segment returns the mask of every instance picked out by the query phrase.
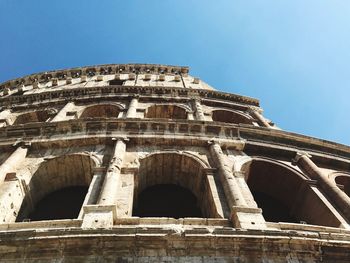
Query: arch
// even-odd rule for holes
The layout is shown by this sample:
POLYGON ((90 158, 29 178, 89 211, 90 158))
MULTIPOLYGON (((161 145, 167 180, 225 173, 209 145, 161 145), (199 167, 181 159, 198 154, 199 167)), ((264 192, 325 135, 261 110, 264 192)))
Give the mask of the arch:
POLYGON ((341 190, 343 190, 350 198, 350 174, 342 173, 334 173, 336 174, 332 174, 333 179, 335 183, 339 186, 341 186, 341 190))
POLYGON ((138 204, 137 208, 132 212, 141 217, 170 217, 174 218, 191 217, 203 217, 200 208, 198 207, 197 200, 196 196, 189 190, 185 188, 178 185, 172 184, 159 184, 157 185, 149 186, 139 194, 138 204))
POLYGON ((138 176, 137 188, 135 193, 136 197, 135 201, 134 210, 137 211, 138 199, 141 193, 148 188, 157 185, 172 185, 179 186, 188 190, 196 197, 201 213, 205 217, 218 217, 216 211, 214 200, 210 190, 209 183, 205 174, 205 166, 204 162, 200 162, 195 158, 190 155, 176 152, 161 152, 148 155, 140 160, 140 164, 138 176))
POLYGON ((140 161, 141 161, 147 158, 151 157, 155 155, 164 154, 169 154, 182 155, 191 159, 193 159, 194 162, 198 162, 203 169, 208 168, 210 168, 209 164, 200 158, 196 155, 190 152, 182 151, 166 150, 168 151, 164 151, 153 153, 151 153, 143 157, 140 157, 140 161))
POLYGON ((41 110, 39 111, 34 111, 25 113, 18 115, 13 124, 16 125, 29 123, 36 122, 43 122, 47 121, 50 117, 51 113, 47 110, 41 110))
POLYGON ((80 116, 81 119, 88 118, 118 118, 119 114, 120 113, 122 109, 120 105, 116 104, 95 104, 97 105, 92 105, 88 106, 85 108, 80 116))
POLYGON ((228 123, 237 124, 241 123, 246 124, 252 124, 252 122, 253 120, 249 117, 242 113, 237 111, 224 109, 218 109, 212 111, 212 117, 213 121, 223 122, 228 123))
POLYGON ((322 200, 319 196, 320 192, 317 187, 312 185, 310 180, 301 173, 285 164, 274 160, 254 157, 249 163, 249 167, 245 166, 245 178, 254 198, 258 205, 263 211, 263 215, 266 221, 298 223, 303 221, 309 224, 323 225, 326 226, 339 227, 341 223, 322 200))
POLYGON ((168 104, 157 104, 149 107, 147 109, 145 114, 145 118, 155 118, 174 119, 187 119, 187 112, 186 108, 178 105, 168 104))
POLYGON ((268 164, 280 166, 282 170, 282 168, 287 170, 291 173, 293 173, 301 179, 299 180, 310 180, 310 178, 304 174, 292 167, 286 164, 271 158, 260 156, 251 156, 247 161, 242 164, 241 165, 241 169, 244 173, 246 177, 245 178, 246 182, 248 180, 250 169, 251 166, 254 160, 256 162, 258 161, 268 163, 268 164))
MULTIPOLYGON (((60 156, 41 163, 39 167, 33 175, 29 183, 29 192, 26 196, 22 204, 20 212, 17 221, 21 221, 25 218, 30 218, 30 216, 36 213, 37 207, 41 203, 51 195, 59 192, 69 194, 79 200, 79 211, 93 176, 93 169, 96 165, 95 161, 88 154, 80 153, 72 154, 60 156), (74 196, 74 192, 79 191, 68 192, 70 188, 80 189, 80 196, 74 196)), ((63 196, 58 194, 55 198, 60 200, 54 204, 56 207, 62 204, 66 206, 70 203, 63 203, 60 199, 64 200, 63 196)), ((41 219, 39 220, 50 219, 56 219, 51 217, 50 217, 41 219)), ((80 212, 75 210, 75 214, 80 212)), ((73 216, 69 218, 74 218, 77 216, 73 216)), ((59 220, 63 218, 55 218, 59 220)))

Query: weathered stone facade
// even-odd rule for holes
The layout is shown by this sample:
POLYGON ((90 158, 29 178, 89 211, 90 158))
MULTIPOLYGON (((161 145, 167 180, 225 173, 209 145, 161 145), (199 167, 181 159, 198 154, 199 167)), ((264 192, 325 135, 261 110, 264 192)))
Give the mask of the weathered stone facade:
POLYGON ((3 83, 0 87, 0 165, 0 262, 296 262, 350 262, 350 147, 281 130, 263 116, 258 100, 246 97, 217 91, 199 79, 188 75, 189 68, 159 65, 126 64, 85 67, 36 74, 3 83))

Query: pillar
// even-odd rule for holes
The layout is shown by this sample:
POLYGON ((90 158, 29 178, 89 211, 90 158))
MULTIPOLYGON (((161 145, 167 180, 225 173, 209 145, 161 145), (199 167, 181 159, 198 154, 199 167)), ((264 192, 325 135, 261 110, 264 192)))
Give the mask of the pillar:
POLYGON ((256 229, 266 229, 267 227, 264 219, 262 215, 262 210, 256 206, 256 202, 251 202, 250 207, 246 200, 245 197, 247 198, 251 196, 243 192, 248 190, 248 186, 244 187, 242 186, 242 181, 241 179, 242 173, 232 172, 232 167, 227 162, 226 157, 222 151, 221 146, 216 142, 210 143, 210 152, 213 159, 219 172, 219 178, 225 194, 230 210, 230 218, 235 228, 256 229))
POLYGON ((258 120, 260 124, 261 124, 265 127, 266 127, 270 128, 271 126, 261 114, 255 109, 250 108, 249 111, 250 114, 258 120))
POLYGON ((127 111, 126 118, 136 118, 137 116, 138 99, 138 96, 136 96, 132 98, 129 104, 129 106, 127 111))
POLYGON ((219 175, 220 181, 223 187, 230 209, 235 206, 246 206, 246 203, 240 189, 235 177, 233 176, 232 169, 227 163, 225 156, 222 151, 221 146, 216 142, 212 142, 210 145, 210 152, 219 171, 219 175))
POLYGON ((200 100, 196 99, 195 101, 194 99, 194 104, 196 115, 196 119, 201 121, 205 121, 205 118, 202 107, 200 100))
POLYGON ((117 190, 120 183, 120 176, 121 168, 126 150, 126 139, 122 138, 114 139, 114 146, 112 156, 104 178, 102 187, 101 192, 96 204, 88 204, 83 206, 82 216, 83 218, 82 228, 111 228, 117 216, 117 190))
POLYGON ((67 119, 66 116, 67 112, 73 109, 75 105, 74 102, 68 102, 56 115, 51 121, 52 122, 54 122, 63 121, 67 119))
POLYGON ((336 184, 328 178, 327 174, 320 170, 311 159, 311 156, 303 152, 298 152, 293 160, 293 164, 295 164, 303 171, 308 175, 309 175, 311 179, 316 180, 318 184, 321 188, 333 201, 341 210, 342 214, 346 217, 347 220, 350 220, 350 198, 342 190, 338 188, 336 184))
POLYGON ((29 144, 26 144, 18 146, 17 147, 11 154, 4 162, 0 167, 0 184, 5 180, 6 174, 12 171, 18 165, 22 164, 27 154, 29 144))
POLYGON ((0 189, 0 223, 11 223, 15 222, 17 217, 20 210, 23 199, 26 195, 27 188, 25 187, 26 185, 23 179, 15 173, 17 166, 22 165, 27 154, 29 144, 15 145, 17 147, 7 159, 0 167, 0 174, 1 178, 0 189))
POLYGON ((11 112, 11 110, 9 109, 4 109, 6 110, 2 110, 0 113, 0 127, 4 127, 8 125, 9 124, 8 117, 10 116, 11 112))
POLYGON ((105 176, 103 184, 102 189, 98 202, 99 204, 108 205, 115 205, 116 201, 117 191, 118 185, 120 181, 120 176, 121 168, 126 150, 126 144, 124 138, 117 138, 114 145, 113 154, 105 176))

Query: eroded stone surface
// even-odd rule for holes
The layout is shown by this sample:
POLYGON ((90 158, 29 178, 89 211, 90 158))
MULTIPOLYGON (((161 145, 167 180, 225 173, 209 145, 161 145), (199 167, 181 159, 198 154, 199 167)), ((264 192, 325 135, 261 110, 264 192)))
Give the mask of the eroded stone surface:
POLYGON ((263 116, 257 100, 233 94, 219 92, 197 78, 188 75, 188 67, 128 64, 124 65, 106 65, 35 74, 1 84, 0 113, 0 262, 252 262, 350 262, 350 228, 349 224, 350 198, 350 147, 283 131, 263 116), (148 187, 172 184, 192 192, 203 217, 197 218, 138 217, 134 213, 140 193, 148 187), (79 211, 73 211, 74 216, 61 220, 32 221, 30 216, 42 199, 57 190, 80 185, 88 189, 79 211))

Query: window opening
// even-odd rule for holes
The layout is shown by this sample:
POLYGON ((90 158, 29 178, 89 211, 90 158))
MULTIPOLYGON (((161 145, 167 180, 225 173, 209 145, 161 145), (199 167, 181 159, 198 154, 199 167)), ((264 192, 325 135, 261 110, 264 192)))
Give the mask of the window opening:
POLYGON ((54 220, 63 219, 74 219, 78 217, 83 202, 88 189, 88 187, 84 186, 76 186, 72 187, 67 187, 53 192, 48 194, 41 199, 37 204, 32 212, 28 215, 21 215, 21 211, 18 220, 23 221, 23 220, 28 221, 54 220))
POLYGON ((170 217, 174 218, 195 217, 203 217, 200 209, 197 203, 197 199, 193 193, 189 190, 180 186, 173 184, 159 184, 148 187, 139 194, 137 207, 134 208, 133 215, 141 217, 170 217))
POLYGON ((109 81, 109 85, 116 85, 120 86, 124 84, 125 80, 114 79, 114 80, 109 81))

